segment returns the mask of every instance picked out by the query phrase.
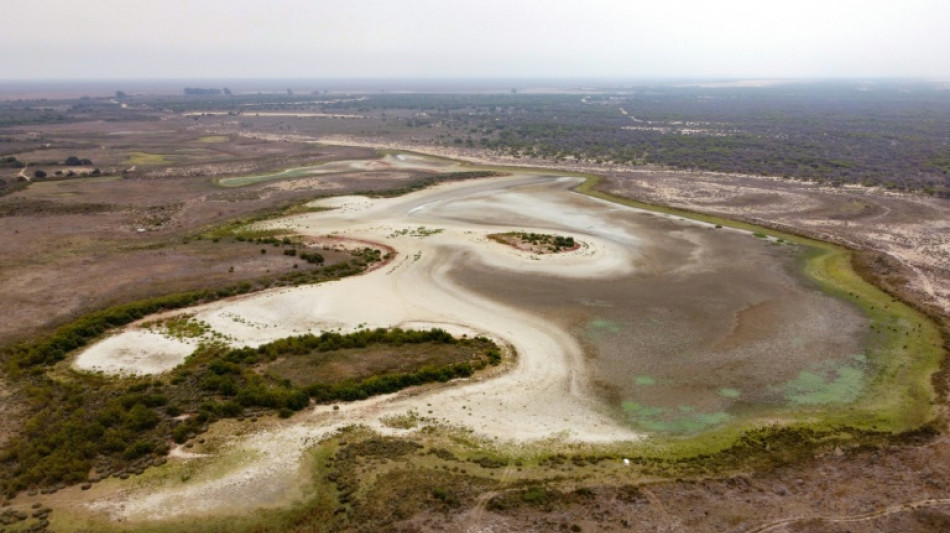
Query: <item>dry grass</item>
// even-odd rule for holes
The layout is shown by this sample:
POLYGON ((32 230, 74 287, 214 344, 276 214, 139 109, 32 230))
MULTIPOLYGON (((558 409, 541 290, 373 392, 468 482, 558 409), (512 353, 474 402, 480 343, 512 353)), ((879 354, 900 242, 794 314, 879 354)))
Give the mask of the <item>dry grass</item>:
POLYGON ((316 383, 335 383, 346 380, 361 380, 372 376, 389 373, 413 373, 426 366, 440 367, 458 363, 468 362, 479 358, 482 350, 477 346, 468 346, 461 344, 445 344, 427 343, 398 346, 374 345, 366 348, 338 350, 329 352, 318 352, 308 355, 283 358, 260 369, 277 378, 290 380, 295 386, 306 386, 316 383))

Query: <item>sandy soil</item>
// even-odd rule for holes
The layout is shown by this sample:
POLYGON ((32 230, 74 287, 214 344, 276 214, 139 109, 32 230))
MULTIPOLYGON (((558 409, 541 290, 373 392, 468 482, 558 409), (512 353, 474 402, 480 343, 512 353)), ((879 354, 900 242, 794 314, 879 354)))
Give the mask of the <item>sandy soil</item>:
POLYGON ((197 342, 189 339, 181 340, 150 331, 133 330, 124 332, 120 335, 108 338, 98 343, 90 349, 80 353, 74 361, 73 366, 80 370, 106 373, 116 375, 128 374, 133 375, 147 375, 165 372, 180 364, 197 346, 197 342))

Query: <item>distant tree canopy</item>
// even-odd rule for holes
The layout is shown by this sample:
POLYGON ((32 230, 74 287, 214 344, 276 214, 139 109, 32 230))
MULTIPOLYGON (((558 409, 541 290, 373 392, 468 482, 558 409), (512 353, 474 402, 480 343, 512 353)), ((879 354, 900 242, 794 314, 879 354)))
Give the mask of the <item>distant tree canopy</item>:
POLYGON ((405 123, 436 144, 484 149, 500 154, 561 162, 580 161, 626 165, 658 165, 676 168, 785 177, 833 185, 858 184, 896 190, 913 190, 950 199, 950 157, 947 133, 950 129, 950 92, 924 83, 880 83, 867 91, 847 81, 755 88, 651 87, 600 95, 530 94, 379 94, 360 99, 342 99, 324 106, 329 112, 350 113, 410 111, 414 117, 405 123))
POLYGON ((115 97, 118 99, 124 99, 128 97, 127 93, 124 92, 124 91, 118 90, 115 93, 115 97))
POLYGON ((222 94, 222 90, 215 88, 190 88, 186 87, 184 90, 184 95, 218 95, 222 94))
POLYGON ((0 167, 21 168, 25 167, 27 165, 21 161, 17 160, 17 158, 13 156, 10 156, 0 159, 0 167))
POLYGON ((64 165, 69 166, 75 166, 92 165, 92 161, 89 159, 81 159, 76 156, 68 156, 64 162, 64 165))

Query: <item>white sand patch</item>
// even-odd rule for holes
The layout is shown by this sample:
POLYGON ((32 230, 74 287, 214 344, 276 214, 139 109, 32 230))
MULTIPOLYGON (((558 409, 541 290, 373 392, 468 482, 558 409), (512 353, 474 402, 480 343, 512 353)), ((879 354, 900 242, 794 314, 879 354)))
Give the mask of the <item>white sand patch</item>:
POLYGON ((170 370, 181 363, 195 350, 197 343, 186 340, 174 339, 156 332, 135 329, 128 330, 99 342, 79 354, 73 363, 74 368, 86 371, 101 371, 107 374, 125 374, 140 375, 159 374, 170 370))
POLYGON ((354 211, 358 212, 364 210, 373 204, 373 200, 367 197, 361 196, 337 196, 329 198, 317 200, 308 204, 307 207, 323 207, 336 209, 340 209, 346 211, 354 211))

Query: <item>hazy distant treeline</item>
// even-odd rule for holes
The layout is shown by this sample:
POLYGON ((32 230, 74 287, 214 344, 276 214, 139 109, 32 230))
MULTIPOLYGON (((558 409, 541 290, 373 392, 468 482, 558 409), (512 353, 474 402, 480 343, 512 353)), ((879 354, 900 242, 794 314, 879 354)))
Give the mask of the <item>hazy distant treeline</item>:
POLYGON ((231 91, 227 88, 220 89, 216 88, 197 88, 187 87, 183 89, 185 95, 219 95, 223 94, 227 95, 231 95, 231 91))

